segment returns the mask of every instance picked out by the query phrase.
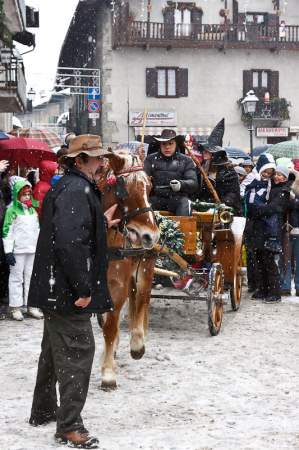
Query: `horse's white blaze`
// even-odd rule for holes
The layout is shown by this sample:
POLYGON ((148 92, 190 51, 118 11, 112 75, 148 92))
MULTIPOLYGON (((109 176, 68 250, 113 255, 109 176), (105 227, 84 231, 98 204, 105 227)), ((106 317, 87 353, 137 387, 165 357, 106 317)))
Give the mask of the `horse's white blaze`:
MULTIPOLYGON (((146 207, 150 207, 150 204, 148 200, 146 189, 146 184, 145 182, 144 191, 144 197, 143 195, 145 205, 146 207)), ((151 225, 155 225, 155 217, 153 212, 151 211, 149 211, 149 215, 151 219, 151 225)))
MULTIPOLYGON (((152 238, 153 243, 156 244, 159 239, 159 231, 155 232, 149 228, 155 228, 156 226, 155 216, 153 211, 149 211, 148 214, 149 219, 147 224, 143 226, 139 225, 138 233, 139 235, 146 234, 150 234, 152 238)), ((146 208, 151 206, 148 199, 147 194, 148 178, 146 174, 143 170, 129 173, 128 178, 133 177, 135 178, 135 180, 143 183, 143 201, 146 208)), ((123 171, 132 167, 134 167, 134 163, 135 159, 131 154, 131 164, 127 158, 126 163, 123 171)), ((129 237, 133 243, 136 242, 133 235, 129 237)), ((138 165, 142 164, 138 158, 138 165)), ((131 230, 134 231, 137 233, 137 230, 131 230)))

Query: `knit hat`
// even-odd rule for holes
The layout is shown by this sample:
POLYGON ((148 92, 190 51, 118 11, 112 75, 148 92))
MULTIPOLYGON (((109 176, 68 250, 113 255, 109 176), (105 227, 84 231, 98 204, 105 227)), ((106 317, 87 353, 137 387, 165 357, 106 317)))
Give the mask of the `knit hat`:
POLYGON ((256 164, 256 169, 259 175, 264 171, 268 169, 276 169, 276 166, 275 161, 272 155, 268 153, 263 153, 265 154, 260 155, 256 164))
POLYGON ((276 162, 277 166, 283 166, 289 169, 289 170, 294 169, 294 164, 291 158, 285 157, 281 157, 277 159, 276 158, 276 162))
POLYGON ((234 169, 237 173, 238 175, 245 176, 247 175, 247 173, 243 167, 239 166, 235 166, 234 169))
POLYGON ((254 167, 254 164, 251 158, 249 160, 249 158, 247 159, 243 159, 243 161, 239 164, 242 166, 249 166, 254 167))
POLYGON ((289 169, 284 166, 277 166, 275 171, 279 173, 280 173, 286 177, 287 180, 289 176, 289 169))

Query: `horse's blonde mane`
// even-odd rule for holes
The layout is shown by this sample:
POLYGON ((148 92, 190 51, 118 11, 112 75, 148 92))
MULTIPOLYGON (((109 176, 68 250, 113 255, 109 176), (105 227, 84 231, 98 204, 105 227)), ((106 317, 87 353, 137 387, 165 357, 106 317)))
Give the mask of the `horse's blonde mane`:
MULTIPOLYGON (((135 166, 143 166, 143 163, 139 155, 133 155, 128 151, 123 149, 116 152, 120 156, 124 156, 125 163, 122 169, 122 171, 124 171, 131 168, 135 166)), ((139 170, 139 171, 128 173, 127 177, 128 181, 142 181, 147 183, 148 184, 149 182, 148 177, 144 171, 143 170, 139 170)))

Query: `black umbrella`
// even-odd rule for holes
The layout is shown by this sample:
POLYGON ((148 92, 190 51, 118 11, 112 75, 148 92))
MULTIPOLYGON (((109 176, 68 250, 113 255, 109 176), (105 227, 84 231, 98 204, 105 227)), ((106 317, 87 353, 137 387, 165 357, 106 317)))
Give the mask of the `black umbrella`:
POLYGON ((253 156, 256 157, 260 156, 260 155, 268 150, 272 145, 273 144, 263 144, 265 145, 258 146, 253 149, 253 156))
POLYGON ((224 148, 229 158, 238 159, 250 159, 250 155, 243 150, 238 148, 228 146, 224 148))

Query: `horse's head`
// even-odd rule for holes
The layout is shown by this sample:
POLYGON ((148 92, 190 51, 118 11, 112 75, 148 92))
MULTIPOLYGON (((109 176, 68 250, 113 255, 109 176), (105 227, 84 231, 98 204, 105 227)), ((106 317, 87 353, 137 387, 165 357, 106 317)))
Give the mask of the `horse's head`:
POLYGON ((143 170, 143 161, 141 157, 122 152, 123 153, 112 153, 109 157, 109 164, 110 172, 106 173, 105 182, 101 181, 100 186, 103 196, 104 209, 106 209, 116 202, 118 206, 115 217, 121 219, 120 228, 134 247, 142 247, 148 249, 152 248, 159 241, 159 230, 155 220, 154 213, 148 201, 148 196, 151 189, 151 183, 149 178, 143 170))

